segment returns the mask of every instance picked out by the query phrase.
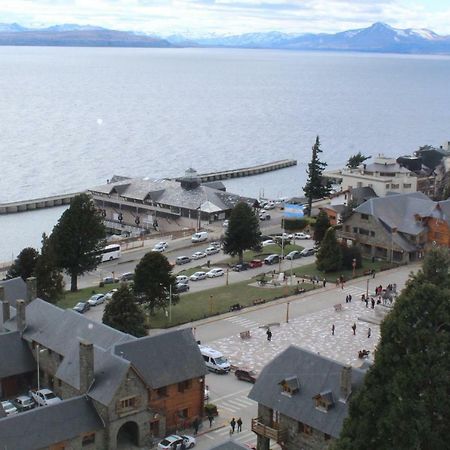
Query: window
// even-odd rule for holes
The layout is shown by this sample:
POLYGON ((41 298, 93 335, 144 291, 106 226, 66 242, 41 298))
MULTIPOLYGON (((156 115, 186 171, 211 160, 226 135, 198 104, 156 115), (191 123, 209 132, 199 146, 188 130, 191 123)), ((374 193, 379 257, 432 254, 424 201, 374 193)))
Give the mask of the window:
POLYGON ((368 236, 369 234, 369 230, 363 229, 364 228, 359 228, 359 234, 368 236))
POLYGON ((309 435, 313 434, 312 433, 312 428, 308 425, 301 422, 298 422, 298 432, 303 433, 309 435))
POLYGON ((130 397, 120 400, 120 409, 123 410, 128 409, 132 409, 136 408, 138 402, 137 401, 137 397, 133 396, 135 397, 130 397))
POLYGON ((370 231, 370 235, 371 237, 375 237, 375 232, 374 231, 370 231))
POLYGON ((178 383, 178 392, 183 392, 191 387, 191 380, 185 380, 185 381, 178 383))
POLYGON ((188 408, 186 408, 184 409, 179 411, 178 414, 179 417, 184 419, 188 418, 188 408))
POLYGON ((350 232, 350 226, 348 225, 345 226, 345 231, 348 232, 350 232))
POLYGON ((369 216, 366 214, 361 214, 361 219, 364 220, 369 220, 369 216))
POLYGON ((329 434, 325 433, 324 434, 324 440, 327 441, 331 439, 331 436, 329 434))
POLYGON ((398 189, 399 188, 399 184, 391 184, 391 189, 398 189))
POLYGON ((85 446, 96 443, 95 442, 95 432, 90 433, 86 434, 82 437, 82 446, 85 446))
POLYGON ((404 185, 403 183, 403 188, 407 189, 411 188, 411 183, 405 183, 404 185))
POLYGON ((357 227, 353 227, 353 233, 356 234, 358 233, 358 228, 357 227))
POLYGON ((167 387, 163 387, 156 390, 157 394, 159 397, 163 397, 167 396, 167 387))

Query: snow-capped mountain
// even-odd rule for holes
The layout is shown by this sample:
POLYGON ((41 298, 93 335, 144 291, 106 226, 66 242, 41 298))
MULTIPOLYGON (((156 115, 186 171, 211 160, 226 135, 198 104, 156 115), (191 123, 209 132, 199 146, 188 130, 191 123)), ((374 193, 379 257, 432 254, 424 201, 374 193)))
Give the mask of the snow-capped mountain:
POLYGON ((22 32, 27 30, 28 29, 16 23, 9 24, 1 23, 0 24, 0 32, 22 32))

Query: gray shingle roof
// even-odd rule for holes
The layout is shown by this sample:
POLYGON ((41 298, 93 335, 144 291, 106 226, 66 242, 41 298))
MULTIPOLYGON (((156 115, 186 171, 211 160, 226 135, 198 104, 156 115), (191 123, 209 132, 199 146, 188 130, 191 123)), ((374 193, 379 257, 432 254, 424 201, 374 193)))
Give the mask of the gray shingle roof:
MULTIPOLYGON (((339 435, 344 420, 348 413, 348 403, 344 403, 338 400, 334 402, 334 406, 326 412, 316 408, 313 397, 322 392, 329 391, 334 399, 340 399, 340 377, 343 365, 337 362, 303 349, 291 346, 271 361, 262 371, 248 397, 285 415, 310 426, 315 429, 335 437, 339 435), (283 395, 279 383, 284 379, 295 375, 300 382, 300 390, 291 396, 283 395)), ((352 391, 354 392, 362 383, 364 372, 358 369, 352 368, 352 391)))
POLYGON ((12 279, 0 281, 0 286, 4 286, 5 296, 5 300, 9 302, 11 306, 15 308, 17 299, 26 299, 27 291, 26 284, 21 277, 17 277, 12 279))
POLYGON ((22 340, 18 332, 11 332, 9 333, 0 334, 0 379, 11 376, 30 372, 36 370, 36 364, 31 352, 26 342, 22 340))
POLYGON ((119 355, 126 360, 131 362, 148 385, 154 389, 166 386, 205 375, 207 371, 205 364, 197 344, 190 329, 185 329, 165 333, 140 339, 135 341, 117 345, 114 350, 116 355, 119 355), (170 351, 164 351, 164 349, 170 349, 170 351))
POLYGON ((85 397, 75 397, 50 406, 39 408, 26 412, 0 419, 1 448, 12 450, 33 450, 46 448, 53 444, 74 438, 84 433, 99 430, 103 428, 102 422, 90 400, 85 397))

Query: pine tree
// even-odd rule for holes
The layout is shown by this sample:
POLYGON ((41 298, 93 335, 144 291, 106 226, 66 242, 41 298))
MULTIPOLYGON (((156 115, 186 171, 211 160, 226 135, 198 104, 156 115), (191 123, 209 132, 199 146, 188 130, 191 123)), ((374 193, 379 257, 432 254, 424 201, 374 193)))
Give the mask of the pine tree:
POLYGON ((250 206, 244 202, 240 202, 232 210, 229 220, 229 224, 224 237, 223 245, 224 253, 229 254, 232 256, 238 255, 240 264, 243 262, 243 251, 251 249, 259 249, 261 244, 259 222, 258 218, 250 206))
POLYGON ((22 250, 17 257, 14 262, 10 267, 6 274, 6 278, 9 279, 18 277, 22 277, 24 281, 29 277, 33 276, 36 264, 39 254, 37 250, 31 247, 27 247, 22 250))
POLYGON ((105 244, 105 228, 103 224, 101 215, 96 209, 90 197, 86 194, 80 194, 72 199, 70 206, 62 215, 57 224, 54 228, 51 237, 57 259, 57 266, 64 270, 71 276, 71 291, 77 291, 77 277, 96 268, 100 261, 98 253, 105 244))
POLYGON ((104 310, 103 319, 104 324, 123 332, 138 337, 147 336, 147 329, 144 312, 136 301, 135 297, 126 284, 121 284, 117 291, 113 295, 111 299, 106 305, 104 310))
POLYGON ((424 261, 423 268, 409 280, 405 289, 397 300, 391 313, 386 317, 381 326, 381 339, 377 347, 374 364, 369 370, 362 386, 350 403, 349 413, 338 441, 334 446, 334 450, 358 450, 375 449, 398 450, 423 449, 447 449, 450 430, 450 404, 448 397, 450 390, 450 299, 449 252, 438 248, 431 250, 424 261))
POLYGON ((333 227, 329 227, 327 231, 319 249, 316 256, 317 256, 316 265, 318 270, 325 272, 334 272, 340 270, 342 266, 342 251, 340 246, 336 238, 335 231, 333 227))
POLYGON ((324 210, 321 210, 318 215, 316 219, 316 221, 314 225, 314 233, 313 237, 317 245, 318 244, 319 245, 324 237, 330 225, 329 217, 328 216, 324 210))
POLYGON ((64 291, 64 284, 63 277, 57 266, 57 260, 52 241, 48 237, 45 233, 42 236, 42 246, 40 255, 38 257, 34 273, 37 279, 37 293, 38 297, 51 303, 55 303, 63 297, 64 291))
POLYGON ((147 252, 143 257, 136 267, 134 278, 134 290, 139 302, 143 303, 149 310, 152 315, 156 309, 165 308, 169 303, 170 291, 172 287, 172 304, 176 304, 179 300, 179 296, 173 292, 173 287, 175 284, 175 277, 172 273, 172 268, 169 262, 165 256, 158 252, 147 252))
POLYGON ((319 154, 321 153, 319 136, 317 136, 316 141, 312 149, 312 158, 308 166, 307 175, 308 173, 308 178, 306 184, 303 188, 304 193, 308 200, 308 206, 307 210, 308 216, 311 216, 312 204, 313 199, 318 199, 327 196, 330 192, 330 183, 323 178, 322 174, 327 164, 319 160, 319 154))
POLYGON ((350 156, 346 165, 346 167, 351 168, 356 168, 364 162, 369 159, 370 159, 370 156, 365 156, 360 152, 357 153, 357 154, 350 156))

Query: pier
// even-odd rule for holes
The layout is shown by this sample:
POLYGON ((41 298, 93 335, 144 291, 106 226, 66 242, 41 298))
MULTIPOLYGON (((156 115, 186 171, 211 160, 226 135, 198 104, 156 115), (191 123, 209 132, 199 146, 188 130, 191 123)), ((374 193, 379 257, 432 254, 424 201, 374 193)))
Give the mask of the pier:
POLYGON ((41 198, 0 204, 0 214, 5 214, 22 212, 64 205, 68 205, 73 197, 80 194, 80 192, 75 193, 63 194, 41 198))
POLYGON ((286 160, 281 160, 250 167, 214 172, 203 174, 198 175, 202 182, 216 181, 262 174, 263 173, 277 170, 297 165, 297 161, 290 159, 284 159, 286 160))

